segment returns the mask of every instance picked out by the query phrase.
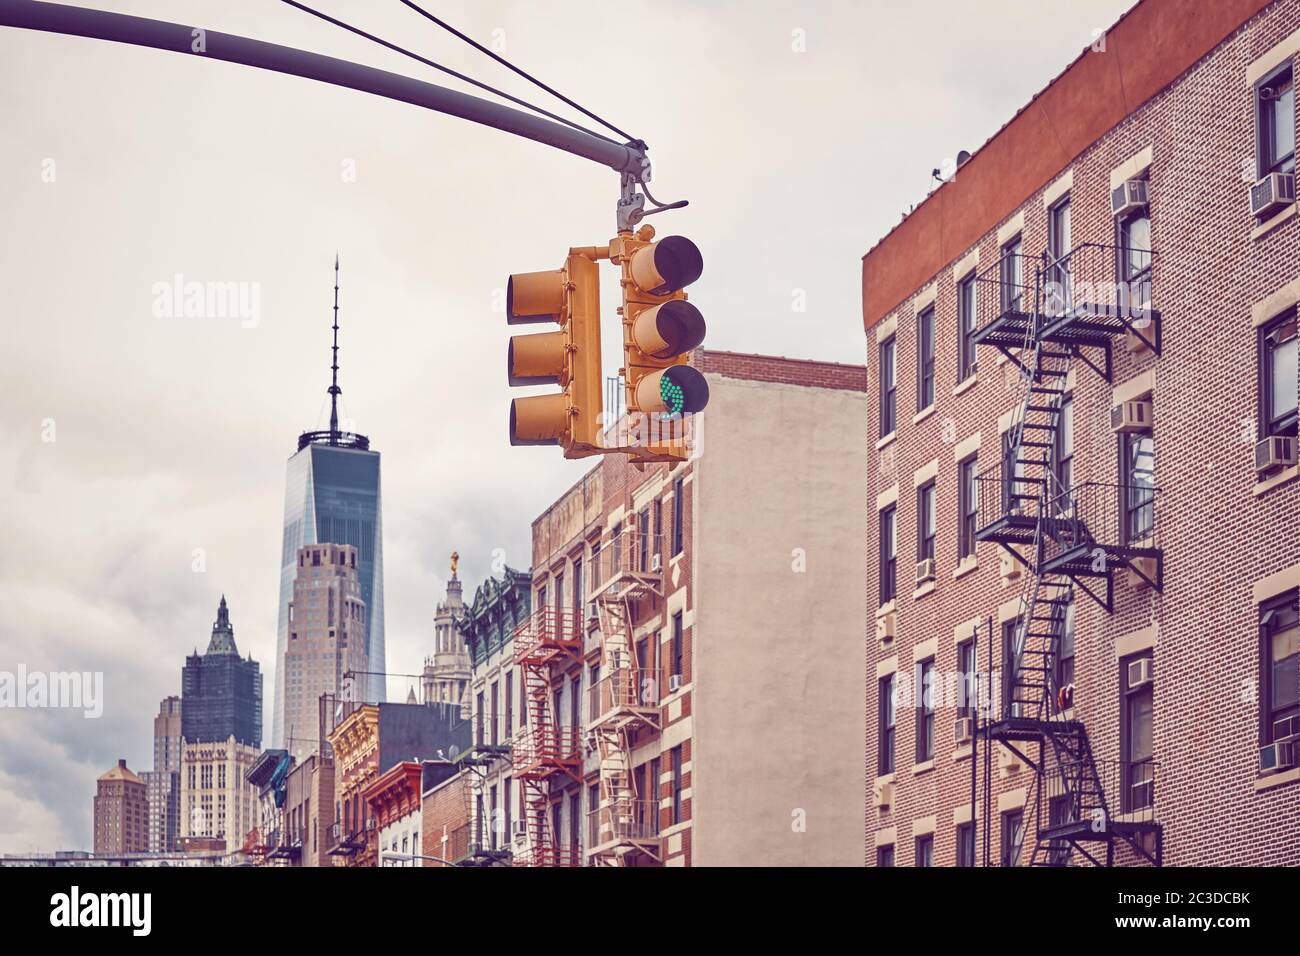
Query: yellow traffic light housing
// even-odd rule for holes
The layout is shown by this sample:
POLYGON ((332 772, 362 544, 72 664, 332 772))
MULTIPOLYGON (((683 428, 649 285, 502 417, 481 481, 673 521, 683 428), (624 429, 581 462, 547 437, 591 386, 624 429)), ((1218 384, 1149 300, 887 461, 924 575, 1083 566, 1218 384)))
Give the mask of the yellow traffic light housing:
POLYGON ((572 249, 561 270, 511 275, 507 288, 507 321, 510 325, 549 322, 560 324, 560 330, 511 337, 507 357, 509 385, 559 384, 561 392, 514 399, 510 411, 510 439, 512 445, 562 445, 566 457, 576 458, 598 453, 602 411, 598 264, 589 256, 572 249))
POLYGON ((611 244, 611 258, 622 267, 624 350, 628 412, 676 416, 701 411, 708 403, 708 385, 702 373, 687 364, 690 352, 702 343, 706 330, 704 318, 682 290, 702 274, 702 258, 696 244, 681 236, 670 236, 655 242, 653 227, 643 225, 636 235, 622 234, 611 244))

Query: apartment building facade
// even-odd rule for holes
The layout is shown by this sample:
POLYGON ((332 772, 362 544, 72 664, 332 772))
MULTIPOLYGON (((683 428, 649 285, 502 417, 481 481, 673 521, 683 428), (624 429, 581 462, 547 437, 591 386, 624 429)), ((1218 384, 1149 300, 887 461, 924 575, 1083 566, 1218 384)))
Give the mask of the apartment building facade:
POLYGON ((532 604, 531 574, 504 565, 499 576, 488 578, 476 589, 472 601, 456 622, 468 655, 470 683, 467 699, 472 738, 471 749, 458 760, 463 777, 460 790, 466 802, 463 812, 466 834, 454 834, 453 845, 457 861, 468 865, 510 865, 515 844, 526 837, 519 790, 513 775, 512 746, 515 734, 528 729, 521 671, 514 658, 514 632, 530 616, 532 604))
POLYGON ((93 847, 96 854, 143 854, 148 851, 147 812, 147 789, 145 783, 128 768, 124 759, 119 759, 118 764, 99 777, 93 803, 94 837, 93 847))
POLYGON ((863 295, 872 397, 870 601, 877 608, 866 674, 869 786, 865 825, 867 865, 1300 864, 1300 622, 1300 490, 1295 457, 1300 234, 1294 197, 1295 72, 1300 54, 1300 2, 1235 0, 1210 5, 1144 0, 1130 11, 863 258, 863 295))
POLYGON ((512 736, 512 766, 523 833, 514 846, 515 864, 636 866, 854 864, 864 776, 858 757, 866 717, 853 668, 866 660, 862 646, 850 636, 868 614, 855 582, 866 577, 863 514, 865 450, 842 438, 860 428, 867 405, 863 367, 703 350, 692 357, 710 384, 710 405, 693 421, 695 456, 687 463, 638 467, 608 456, 533 522, 532 612, 513 634, 522 728, 512 736))

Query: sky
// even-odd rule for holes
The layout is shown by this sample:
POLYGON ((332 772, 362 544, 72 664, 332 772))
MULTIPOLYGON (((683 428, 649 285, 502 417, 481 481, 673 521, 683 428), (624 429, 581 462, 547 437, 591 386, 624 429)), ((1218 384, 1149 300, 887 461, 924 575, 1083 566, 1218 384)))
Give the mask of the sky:
MULTIPOLYGON (((206 647, 219 598, 226 595, 239 651, 261 662, 270 730, 285 464, 301 431, 326 426, 333 257, 339 254, 342 417, 382 452, 388 670, 416 674, 432 647, 434 614, 456 549, 468 598, 496 561, 527 568, 531 520, 589 468, 549 448, 511 448, 507 434, 508 388, 502 291, 509 273, 558 268, 568 247, 612 239, 618 180, 612 170, 513 136, 363 93, 220 62, 94 40, 0 28, 0 277, 7 335, 0 404, 0 672, 102 672, 103 714, 93 719, 74 709, 0 709, 0 853, 91 847, 94 780, 122 757, 138 772, 152 768, 152 719, 163 696, 178 694, 184 656, 206 647), (241 283, 247 308, 233 317, 193 316, 164 298, 180 282, 241 283)), ((565 0, 429 0, 428 9, 650 146, 656 198, 691 204, 648 221, 701 246, 705 275, 689 291, 708 322, 706 347, 853 363, 865 362, 859 259, 932 185, 931 170, 980 145, 1129 6, 1129 0, 888 3, 832 0, 634 1, 602 6, 565 0)), ((468 91, 461 83, 272 0, 83 0, 83 4, 264 39, 380 67, 468 91)), ((549 109, 582 119, 395 0, 316 0, 322 10, 549 109)), ((613 268, 605 264, 606 373, 616 372, 613 268)), ((389 696, 406 699, 405 679, 390 679, 389 696)))

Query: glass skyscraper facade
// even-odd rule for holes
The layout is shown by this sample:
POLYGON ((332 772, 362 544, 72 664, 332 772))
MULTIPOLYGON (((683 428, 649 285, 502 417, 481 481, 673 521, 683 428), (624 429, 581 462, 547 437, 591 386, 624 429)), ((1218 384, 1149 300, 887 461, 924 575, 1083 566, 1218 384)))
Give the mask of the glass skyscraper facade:
MULTIPOLYGON (((365 639, 370 671, 381 673, 385 670, 380 455, 361 437, 339 432, 321 433, 302 435, 299 451, 289 459, 287 467, 280 594, 277 634, 276 678, 271 747, 283 747, 285 731, 286 671, 284 664, 289 632, 288 606, 293 599, 298 549, 305 545, 330 543, 353 545, 357 550, 361 596, 368 608, 365 639)), ((383 676, 358 677, 353 684, 357 700, 384 701, 385 681, 383 676)), ((295 735, 315 736, 314 726, 308 735, 303 728, 295 728, 295 735)))

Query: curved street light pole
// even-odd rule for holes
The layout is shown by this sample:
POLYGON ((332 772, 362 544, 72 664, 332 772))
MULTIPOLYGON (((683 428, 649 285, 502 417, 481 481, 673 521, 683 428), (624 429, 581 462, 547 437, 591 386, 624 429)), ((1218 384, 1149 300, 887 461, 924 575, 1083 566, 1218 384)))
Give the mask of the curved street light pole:
POLYGON ((407 76, 324 55, 199 27, 37 0, 0 0, 0 26, 87 37, 153 48, 206 59, 215 59, 311 79, 403 102, 517 135, 606 166, 621 174, 622 185, 619 213, 620 224, 639 221, 642 204, 634 185, 649 181, 650 168, 643 142, 619 144, 525 112, 407 76))

